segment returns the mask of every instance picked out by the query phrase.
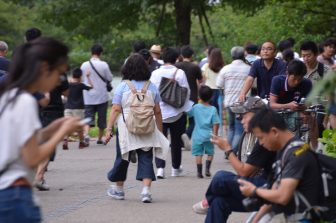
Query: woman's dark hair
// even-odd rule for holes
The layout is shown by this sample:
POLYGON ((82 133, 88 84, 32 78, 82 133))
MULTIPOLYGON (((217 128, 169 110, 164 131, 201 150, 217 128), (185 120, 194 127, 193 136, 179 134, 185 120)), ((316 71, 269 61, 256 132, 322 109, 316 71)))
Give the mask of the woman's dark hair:
POLYGON ((254 128, 259 128, 262 132, 267 133, 269 133, 272 127, 282 130, 284 130, 288 129, 285 121, 282 116, 271 109, 270 108, 266 108, 257 112, 252 118, 249 123, 249 130, 251 133, 254 128))
POLYGON ((128 58, 126 62, 123 66, 121 70, 122 75, 123 75, 122 79, 125 80, 145 81, 150 79, 151 73, 145 60, 142 55, 138 54, 139 53, 134 53, 128 58))
POLYGON ((18 88, 16 95, 7 102, 14 101, 17 96, 21 91, 26 89, 40 78, 41 72, 41 68, 43 63, 47 63, 50 71, 54 69, 60 65, 67 63, 68 55, 68 47, 62 43, 52 38, 44 37, 40 37, 40 38, 24 44, 20 46, 16 49, 11 62, 9 73, 8 77, 6 81, 0 84, 0 97, 7 91, 16 88, 18 88))
POLYGON ((175 49, 171 47, 168 47, 164 49, 162 54, 162 58, 165 64, 166 63, 175 64, 176 61, 179 56, 179 52, 175 49))
POLYGON ((209 102, 211 100, 213 93, 212 89, 209 87, 205 85, 202 85, 199 90, 199 94, 200 98, 203 102, 209 102))
POLYGON ((32 41, 32 40, 36 39, 42 35, 42 33, 40 29, 36 28, 31 28, 27 30, 26 29, 25 35, 27 43, 28 42, 32 41))
POLYGON ((220 71, 225 64, 224 63, 223 57, 220 49, 219 48, 215 48, 213 49, 212 49, 210 54, 209 57, 209 68, 213 71, 217 73, 220 71))

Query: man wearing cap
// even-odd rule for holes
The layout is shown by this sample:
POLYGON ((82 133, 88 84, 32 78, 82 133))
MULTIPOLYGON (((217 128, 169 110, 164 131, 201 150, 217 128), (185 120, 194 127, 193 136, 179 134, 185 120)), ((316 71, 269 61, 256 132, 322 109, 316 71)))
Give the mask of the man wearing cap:
POLYGON ((161 58, 161 46, 159 45, 154 45, 150 48, 149 52, 150 50, 151 55, 155 61, 156 61, 161 65, 165 64, 164 63, 163 60, 159 59, 161 58))
MULTIPOLYGON (((237 173, 237 174, 227 171, 218 171, 213 178, 206 193, 206 198, 192 206, 194 211, 199 214, 207 214, 205 221, 207 223, 219 222, 221 223, 226 222, 232 211, 246 212, 246 211, 242 204, 244 197, 240 191, 239 186, 237 182, 237 178, 241 177, 257 185, 261 186, 266 183, 267 176, 272 169, 272 164, 275 159, 275 153, 268 151, 257 142, 254 147, 250 155, 245 163, 241 162, 236 156, 227 140, 216 136, 212 136, 211 141, 224 151, 227 159, 229 160, 231 165, 237 173)), ((245 131, 247 131, 249 122, 257 111, 261 110, 265 105, 260 98, 252 98, 248 98, 244 103, 231 107, 234 113, 242 115, 242 123, 245 131)))

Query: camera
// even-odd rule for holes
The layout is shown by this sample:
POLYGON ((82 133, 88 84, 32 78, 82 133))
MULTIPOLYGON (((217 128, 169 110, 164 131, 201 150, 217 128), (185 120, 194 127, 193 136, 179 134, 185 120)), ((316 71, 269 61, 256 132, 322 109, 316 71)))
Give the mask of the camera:
POLYGON ((250 197, 243 199, 242 202, 243 205, 248 212, 257 211, 263 204, 267 203, 264 199, 257 197, 250 197))

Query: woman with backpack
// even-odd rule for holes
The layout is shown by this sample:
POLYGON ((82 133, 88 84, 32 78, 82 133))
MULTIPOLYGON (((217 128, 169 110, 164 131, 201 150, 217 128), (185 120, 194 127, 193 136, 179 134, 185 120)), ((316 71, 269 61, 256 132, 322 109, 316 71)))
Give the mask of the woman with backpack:
POLYGON ((130 158, 131 152, 136 152, 138 159, 138 166, 136 179, 143 182, 143 188, 141 194, 141 201, 145 203, 151 203, 152 201, 150 189, 152 181, 156 180, 153 165, 153 154, 159 158, 164 159, 169 149, 169 143, 162 133, 162 120, 161 111, 159 103, 161 100, 158 90, 149 80, 151 74, 145 61, 140 54, 136 53, 129 57, 121 71, 123 80, 114 92, 111 111, 106 136, 107 143, 113 135, 113 126, 116 121, 118 128, 116 136, 116 159, 113 168, 108 174, 108 178, 111 182, 115 183, 108 189, 107 194, 111 197, 118 200, 123 200, 125 196, 123 186, 126 179, 130 158))
POLYGON ((62 118, 55 121, 45 128, 41 128, 41 124, 38 115, 38 105, 36 100, 32 94, 38 92, 48 92, 55 88, 60 82, 60 77, 67 69, 67 60, 68 48, 63 44, 53 39, 43 37, 22 45, 16 49, 7 80, 0 85, 0 125, 3 130, 0 136, 1 145, 0 154, 0 222, 12 223, 17 222, 26 223, 41 222, 41 216, 40 209, 33 198, 32 187, 34 176, 34 170, 40 163, 49 158, 54 151, 58 143, 63 140, 63 137, 82 127, 78 118, 62 118))

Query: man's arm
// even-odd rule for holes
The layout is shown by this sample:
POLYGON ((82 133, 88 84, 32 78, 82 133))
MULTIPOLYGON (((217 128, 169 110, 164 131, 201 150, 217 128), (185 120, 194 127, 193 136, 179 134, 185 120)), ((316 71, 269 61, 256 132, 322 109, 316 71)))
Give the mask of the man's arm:
POLYGON ((277 103, 278 99, 278 96, 272 95, 271 93, 270 98, 270 107, 273 109, 288 109, 295 110, 299 108, 298 102, 297 104, 295 101, 293 101, 289 103, 283 104, 277 103))
MULTIPOLYGON (((228 157, 228 161, 229 159, 231 165, 240 177, 241 176, 246 177, 250 177, 254 175, 254 173, 258 171, 259 169, 258 167, 251 165, 247 163, 244 163, 239 160, 234 153, 231 152, 229 156, 228 157)), ((211 141, 213 143, 217 145, 218 145, 219 148, 225 152, 232 150, 232 149, 226 138, 221 138, 217 136, 212 136, 211 141)))
POLYGON ((292 197, 293 197, 295 189, 296 189, 299 183, 299 179, 289 178, 284 178, 286 179, 281 179, 280 183, 278 187, 278 188, 273 187, 272 189, 268 189, 258 188, 250 182, 241 179, 237 180, 240 185, 240 189, 243 194, 244 195, 249 197, 255 195, 273 203, 279 204, 282 205, 287 205, 292 197))
POLYGON ((244 85, 240 93, 239 100, 241 102, 245 101, 246 96, 249 91, 251 88, 253 84, 254 78, 255 77, 249 76, 248 76, 245 81, 244 84, 244 85))

